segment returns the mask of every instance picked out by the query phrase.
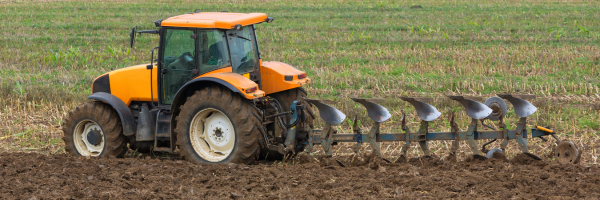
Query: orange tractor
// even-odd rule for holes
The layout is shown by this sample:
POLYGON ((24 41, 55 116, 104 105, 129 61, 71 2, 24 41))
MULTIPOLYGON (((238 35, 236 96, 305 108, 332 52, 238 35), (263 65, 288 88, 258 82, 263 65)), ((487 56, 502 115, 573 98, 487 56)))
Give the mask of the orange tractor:
POLYGON ((152 63, 128 67, 109 72, 98 77, 93 81, 91 101, 79 106, 69 114, 63 127, 66 152, 79 156, 122 157, 129 147, 143 153, 154 151, 173 152, 178 148, 185 159, 205 163, 221 163, 226 162, 247 163, 268 152, 285 153, 301 149, 307 139, 313 116, 304 99, 307 93, 300 87, 310 82, 307 74, 290 65, 280 62, 262 61, 254 25, 265 22, 270 23, 274 19, 262 13, 195 12, 153 22, 159 30, 136 31, 135 26, 130 34, 132 47, 137 33, 158 34, 160 38, 159 45, 152 50, 152 63), (158 59, 154 58, 154 50, 158 48, 158 59))

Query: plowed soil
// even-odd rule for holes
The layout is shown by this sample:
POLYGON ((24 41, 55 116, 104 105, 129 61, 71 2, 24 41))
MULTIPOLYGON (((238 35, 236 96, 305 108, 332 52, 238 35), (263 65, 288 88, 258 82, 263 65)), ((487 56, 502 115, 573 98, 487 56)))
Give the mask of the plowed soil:
POLYGON ((59 198, 72 199, 136 199, 181 198, 185 199, 210 198, 274 199, 278 198, 325 199, 351 199, 388 198, 427 199, 449 198, 472 199, 506 199, 520 197, 528 199, 567 199, 596 198, 600 197, 600 170, 597 166, 569 165, 533 160, 525 155, 519 155, 510 161, 501 156, 488 160, 471 159, 455 162, 447 161, 436 157, 422 158, 412 158, 405 162, 391 163, 373 156, 336 158, 303 156, 286 164, 273 164, 278 162, 261 163, 250 165, 241 165, 231 164, 215 165, 195 164, 184 160, 149 158, 110 159, 77 157, 65 155, 44 155, 32 153, 0 153, 0 197, 8 199, 54 199, 59 198))

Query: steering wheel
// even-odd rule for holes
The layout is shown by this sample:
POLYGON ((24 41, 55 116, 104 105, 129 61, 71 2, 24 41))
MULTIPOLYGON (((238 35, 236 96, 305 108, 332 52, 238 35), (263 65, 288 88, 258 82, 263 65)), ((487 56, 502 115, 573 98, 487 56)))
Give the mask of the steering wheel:
POLYGON ((194 59, 191 54, 190 52, 186 52, 184 53, 180 56, 180 60, 181 58, 184 64, 185 62, 185 66, 186 64, 188 68, 195 68, 194 65, 194 59))

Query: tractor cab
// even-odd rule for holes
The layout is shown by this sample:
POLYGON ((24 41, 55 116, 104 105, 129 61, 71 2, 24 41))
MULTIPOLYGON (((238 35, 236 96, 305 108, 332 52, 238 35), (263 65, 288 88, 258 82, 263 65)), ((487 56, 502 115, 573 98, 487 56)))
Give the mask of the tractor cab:
MULTIPOLYGON (((190 80, 201 75, 218 70, 240 74, 258 83, 260 82, 260 56, 254 24, 273 21, 273 19, 261 13, 252 13, 248 14, 219 12, 198 12, 173 17, 155 22, 159 30, 154 32, 150 31, 141 31, 137 33, 158 33, 160 37, 158 60, 159 73, 161 74, 159 103, 170 105, 181 87, 190 80)), ((132 45, 136 33, 135 28, 132 32, 132 45)))
POLYGON ((185 83, 192 78, 206 73, 225 68, 231 68, 231 72, 239 74, 247 74, 258 69, 259 63, 258 48, 253 26, 246 26, 239 30, 195 29, 163 28, 161 36, 161 43, 159 56, 162 79, 162 89, 164 93, 161 96, 161 103, 170 104, 178 90, 185 83))

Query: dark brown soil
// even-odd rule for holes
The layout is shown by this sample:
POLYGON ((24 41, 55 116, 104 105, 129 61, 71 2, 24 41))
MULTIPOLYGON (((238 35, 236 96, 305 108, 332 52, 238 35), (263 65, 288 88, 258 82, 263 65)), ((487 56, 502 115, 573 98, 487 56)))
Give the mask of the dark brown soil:
POLYGON ((511 160, 501 157, 484 160, 474 159, 467 161, 448 162, 437 157, 419 158, 412 158, 405 162, 390 162, 374 156, 366 156, 362 158, 358 156, 337 158, 305 155, 288 163, 273 162, 250 165, 227 164, 223 165, 194 164, 183 160, 153 159, 115 159, 73 157, 65 154, 57 155, 44 155, 32 153, 0 153, 0 196, 4 199, 54 199, 58 198, 77 199, 122 199, 126 198, 141 199, 172 198, 181 199, 214 198, 271 199, 379 199, 384 198, 429 199, 451 198, 468 199, 505 199, 522 197, 528 199, 581 199, 598 198, 600 194, 600 170, 598 166, 570 165, 561 165, 554 162, 536 161, 525 155, 520 155, 511 160))

